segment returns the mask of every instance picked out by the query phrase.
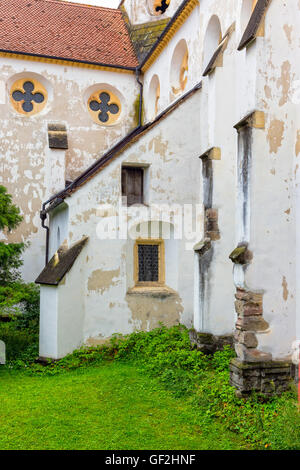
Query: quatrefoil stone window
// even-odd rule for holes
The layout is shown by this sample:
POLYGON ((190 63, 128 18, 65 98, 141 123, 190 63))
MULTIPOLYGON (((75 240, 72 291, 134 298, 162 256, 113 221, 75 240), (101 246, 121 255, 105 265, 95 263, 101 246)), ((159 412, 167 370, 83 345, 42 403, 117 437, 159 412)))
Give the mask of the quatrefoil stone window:
POLYGON ((93 119, 97 124, 104 125, 111 125, 115 123, 118 119, 120 115, 121 111, 121 104, 119 99, 111 91, 105 90, 99 90, 91 95, 88 101, 88 108, 91 115, 93 119))
POLYGON ((28 78, 24 78, 18 80, 12 85, 10 93, 10 100, 13 107, 18 113, 30 116, 41 112, 46 105, 48 96, 47 92, 43 85, 34 79, 28 78))
POLYGON ((158 16, 164 14, 169 6, 171 0, 150 0, 150 10, 152 14, 158 16))

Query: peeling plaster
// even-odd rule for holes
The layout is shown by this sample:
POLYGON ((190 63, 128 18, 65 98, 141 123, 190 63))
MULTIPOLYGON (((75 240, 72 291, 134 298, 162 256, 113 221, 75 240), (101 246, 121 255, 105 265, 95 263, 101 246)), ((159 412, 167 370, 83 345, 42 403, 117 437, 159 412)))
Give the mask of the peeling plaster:
POLYGON ((287 301, 289 294, 288 285, 286 279, 286 278, 287 277, 283 276, 282 284, 283 292, 283 297, 284 301, 287 301))
POLYGON ((268 139, 269 145, 270 153, 277 153, 279 148, 281 147, 284 133, 284 122, 276 119, 275 119, 271 121, 267 136, 267 141, 268 139))
POLYGON ((300 152, 300 130, 298 130, 297 133, 296 143, 295 148, 295 152, 297 158, 300 152))
POLYGON ((182 302, 178 294, 173 294, 169 295, 149 294, 129 294, 125 297, 132 314, 132 321, 138 329, 148 330, 159 326, 160 322, 169 327, 180 322, 181 315, 183 312, 182 302))
POLYGON ((277 81, 277 88, 281 88, 282 90, 282 96, 279 102, 279 106, 282 106, 287 103, 288 100, 291 83, 290 70, 291 72, 291 65, 289 61, 286 61, 282 64, 281 69, 281 76, 277 81))
POLYGON ((272 97, 272 95, 271 88, 267 85, 265 85, 264 89, 265 93, 265 96, 269 99, 273 98, 272 97))
POLYGON ((160 155, 163 159, 165 161, 169 161, 165 159, 168 152, 169 143, 167 141, 163 141, 162 137, 163 136, 159 135, 158 136, 154 138, 150 141, 148 146, 149 150, 152 150, 153 148, 154 153, 156 153, 160 155))
POLYGON ((120 269, 116 270, 108 271, 104 271, 99 269, 99 270, 94 271, 88 280, 88 291, 100 292, 101 294, 112 287, 119 284, 120 269))
POLYGON ((289 43, 290 45, 292 42, 291 34, 293 30, 293 27, 288 25, 289 24, 285 24, 283 27, 284 30, 289 43))

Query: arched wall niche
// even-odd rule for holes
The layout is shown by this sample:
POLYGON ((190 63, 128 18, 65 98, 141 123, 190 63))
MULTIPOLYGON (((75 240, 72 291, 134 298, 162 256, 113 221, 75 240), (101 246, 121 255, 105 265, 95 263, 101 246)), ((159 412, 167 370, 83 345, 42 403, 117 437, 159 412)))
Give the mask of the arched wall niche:
POLYGON ((170 77, 170 82, 171 90, 170 94, 171 100, 177 97, 181 93, 185 90, 187 84, 188 78, 188 70, 189 54, 187 44, 185 39, 181 39, 177 44, 174 50, 171 62, 170 77))
POLYGON ((52 257, 61 245, 68 241, 69 235, 68 237, 69 219, 69 206, 64 202, 61 204, 50 213, 50 222, 51 230, 50 228, 49 249, 49 259, 53 258, 52 257))
POLYGON ((257 3, 257 0, 242 0, 241 12, 240 21, 240 25, 241 35, 244 32, 249 22, 252 13, 257 3))
POLYGON ((216 50, 222 39, 222 31, 220 21, 217 15, 213 15, 210 19, 206 30, 204 42, 204 48, 203 57, 204 69, 208 64, 213 55, 216 50))
POLYGON ((160 82, 159 78, 157 74, 154 74, 152 78, 149 87, 149 94, 148 117, 149 120, 153 120, 158 114, 160 110, 160 82))

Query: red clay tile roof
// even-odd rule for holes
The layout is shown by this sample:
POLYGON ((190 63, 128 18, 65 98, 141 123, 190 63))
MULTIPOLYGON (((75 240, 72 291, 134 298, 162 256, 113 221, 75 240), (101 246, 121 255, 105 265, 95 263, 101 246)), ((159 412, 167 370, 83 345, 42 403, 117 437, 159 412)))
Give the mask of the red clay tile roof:
POLYGON ((11 52, 70 60, 75 61, 109 65, 116 67, 134 68, 139 65, 124 21, 120 10, 100 7, 96 7, 55 0, 0 0, 0 52, 11 52))

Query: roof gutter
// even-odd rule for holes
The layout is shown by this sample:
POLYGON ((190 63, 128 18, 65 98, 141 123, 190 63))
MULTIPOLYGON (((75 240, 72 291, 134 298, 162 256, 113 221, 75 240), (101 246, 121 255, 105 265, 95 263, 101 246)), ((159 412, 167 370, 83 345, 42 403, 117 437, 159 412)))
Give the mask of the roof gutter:
POLYGON ((139 128, 142 124, 143 105, 143 91, 144 87, 142 82, 140 80, 141 71, 137 68, 136 69, 136 80, 140 87, 139 106, 139 113, 138 122, 138 126, 139 128))

